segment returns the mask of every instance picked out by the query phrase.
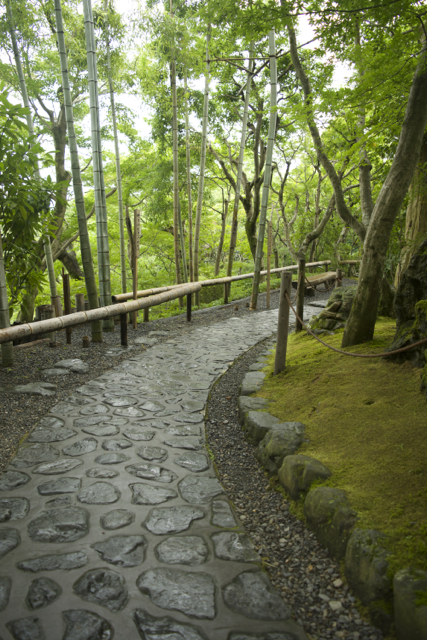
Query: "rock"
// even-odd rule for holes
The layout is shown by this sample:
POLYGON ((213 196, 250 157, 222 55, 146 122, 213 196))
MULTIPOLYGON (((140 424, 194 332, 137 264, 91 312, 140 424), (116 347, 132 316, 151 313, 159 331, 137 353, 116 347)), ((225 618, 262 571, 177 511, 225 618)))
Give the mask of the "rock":
POLYGON ((103 606, 114 612, 119 611, 127 604, 128 595, 124 578, 119 574, 112 570, 111 569, 95 569, 87 572, 73 584, 73 591, 84 600, 103 606))
POLYGON ((110 451, 118 451, 132 447, 132 443, 127 440, 123 439, 111 439, 103 442, 101 447, 105 450, 110 451))
POLYGON ((64 495, 50 500, 46 503, 46 507, 48 508, 52 508, 58 506, 71 505, 73 501, 71 496, 67 495, 64 495))
POLYGON ((224 560, 230 560, 240 562, 256 562, 260 560, 258 554, 254 551, 254 547, 250 540, 245 534, 234 532, 220 532, 211 535, 214 546, 216 558, 217 557, 224 560))
POLYGON ((175 458, 174 463, 191 471, 196 472, 201 472, 207 470, 210 466, 206 455, 202 453, 193 453, 185 453, 180 456, 175 458))
POLYGON ((0 522, 5 522, 14 520, 18 520, 24 518, 27 514, 30 508, 30 504, 27 498, 2 498, 0 501, 0 522))
POLYGON ((57 508, 42 512, 42 514, 30 522, 28 526, 28 531, 31 538, 37 542, 48 542, 52 543, 71 542, 79 539, 87 534, 89 530, 89 515, 86 510, 78 507, 68 507, 64 508, 57 508))
POLYGON ((125 437, 135 441, 147 441, 151 440, 155 436, 155 432, 139 427, 129 427, 122 433, 125 437))
POLYGON ((167 609, 177 610, 185 614, 201 619, 213 619, 215 615, 215 586, 211 576, 204 573, 194 573, 166 568, 157 568, 146 571, 137 578, 137 586, 142 593, 148 595, 150 599, 155 605, 167 609))
POLYGON ((129 485, 132 492, 132 504, 138 504, 153 505, 160 504, 169 500, 177 497, 178 495, 176 491, 172 489, 153 486, 148 484, 140 483, 137 483, 129 485))
POLYGON ((81 484, 81 480, 77 478, 62 477, 58 479, 46 482, 42 484, 37 487, 38 493, 41 495, 52 495, 68 493, 74 493, 78 491, 81 484))
POLYGON ((91 548, 95 549, 104 561, 122 567, 133 567, 139 565, 144 561, 147 542, 144 536, 140 535, 127 536, 121 535, 110 538, 102 542, 91 545, 91 548))
POLYGON ((0 612, 4 610, 7 606, 9 601, 10 594, 12 583, 11 579, 8 577, 0 577, 0 612))
POLYGON ((192 436, 201 436, 201 426, 198 424, 187 424, 189 425, 177 426, 178 425, 171 426, 166 429, 165 433, 175 436, 185 437, 192 436))
POLYGON ((28 475, 24 473, 16 471, 6 471, 0 478, 0 491, 11 491, 20 487, 26 484, 30 479, 28 475))
POLYGON ((45 369, 42 371, 43 375, 48 376, 60 376, 69 375, 70 373, 71 372, 65 369, 55 368, 47 368, 49 369, 45 369))
POLYGON ((263 398, 252 397, 245 395, 241 395, 238 399, 238 403, 239 421, 241 425, 243 425, 245 417, 249 411, 254 411, 266 409, 268 405, 268 401, 263 398))
POLYGON ((6 626, 15 640, 45 640, 45 634, 38 618, 24 618, 6 623, 6 626))
POLYGON ((388 571, 389 566, 388 559, 390 553, 381 544, 387 537, 383 534, 374 530, 365 530, 355 529, 349 538, 345 558, 345 575, 349 585, 352 590, 365 606, 378 600, 385 600, 390 599, 392 586, 388 571))
POLYGON ((113 638, 113 628, 109 622, 93 612, 81 610, 69 610, 62 613, 66 624, 66 628, 63 640, 109 640, 113 638))
POLYGON ((102 516, 100 520, 101 525, 104 529, 109 530, 115 530, 129 525, 133 523, 135 519, 135 514, 131 511, 124 509, 117 509, 110 512, 102 516))
POLYGON ((127 455, 120 453, 106 453, 108 454, 103 454, 95 458, 95 463, 99 464, 108 465, 117 464, 128 461, 130 459, 127 455))
POLYGON ((132 475, 141 478, 155 481, 163 483, 170 483, 178 477, 174 473, 165 468, 156 465, 145 463, 147 464, 137 464, 126 467, 126 470, 132 475))
POLYGON ((54 368, 65 369, 75 373, 85 373, 89 371, 89 364, 85 363, 80 359, 64 359, 55 363, 54 368))
POLYGON ((153 337, 154 338, 144 337, 134 338, 134 343, 136 344, 140 344, 148 348, 153 346, 158 343, 158 339, 153 337))
POLYGON ((259 443, 255 453, 256 458, 265 469, 272 474, 276 474, 281 467, 285 458, 295 453, 302 444, 304 440, 305 425, 299 422, 291 422, 287 423, 280 423, 273 426, 259 443))
POLYGON ((26 600, 29 607, 34 610, 42 608, 50 604, 59 597, 62 591, 60 586, 57 583, 50 579, 45 577, 41 577, 32 581, 28 591, 26 600))
POLYGON ((285 620, 291 617, 291 611, 285 604, 276 590, 274 590, 265 574, 258 571, 255 572, 251 571, 239 574, 234 580, 222 589, 222 593, 225 604, 233 611, 249 618, 261 620, 285 620))
POLYGON ((46 443, 62 441, 74 436, 77 435, 77 432, 71 429, 65 428, 64 427, 56 428, 36 427, 30 434, 27 439, 27 442, 42 443, 46 443))
POLYGON ((128 406, 128 407, 119 408, 114 411, 115 415, 122 416, 128 418, 142 417, 145 415, 144 412, 132 406, 128 406))
POLYGON ((121 495, 120 491, 110 483, 106 482, 97 482, 89 486, 84 488, 77 494, 77 498, 80 502, 90 504, 110 504, 118 501, 121 495))
POLYGON ((86 416, 92 416, 90 417, 101 416, 107 414, 109 411, 108 407, 107 407, 103 404, 99 404, 97 405, 87 406, 80 410, 80 414, 86 416))
POLYGON ((84 461, 69 458, 71 459, 62 459, 55 462, 52 462, 40 465, 33 469, 33 473, 37 474, 48 475, 57 475, 71 471, 76 468, 82 465, 84 461))
POLYGON ((142 410, 154 413, 162 411, 166 408, 161 404, 157 402, 151 401, 145 401, 141 406, 142 410))
POLYGON ((304 503, 304 512, 306 519, 307 527, 314 532, 319 540, 337 560, 341 560, 345 554, 348 540, 357 520, 357 514, 351 507, 344 491, 329 487, 318 487, 309 491, 304 503))
POLYGON ((204 403, 193 400, 185 400, 181 402, 180 403, 180 404, 183 410, 190 413, 196 412, 201 413, 203 413, 205 407, 204 403))
POLYGON ((137 404, 138 400, 131 396, 117 396, 107 393, 104 396, 104 402, 114 407, 128 407, 137 404))
POLYGON ((56 460, 59 456, 59 451, 49 444, 39 443, 35 444, 25 444, 20 446, 17 453, 10 463, 17 468, 27 468, 45 462, 50 462, 56 460))
POLYGON ((137 628, 142 638, 157 640, 206 640, 204 635, 202 635, 193 627, 188 624, 178 622, 168 617, 160 618, 156 618, 150 615, 140 608, 134 611, 134 620, 137 628))
POLYGON ((237 526, 231 509, 229 503, 224 500, 214 500, 212 503, 212 509, 213 513, 212 524, 219 527, 226 528, 233 528, 237 526))
POLYGON ((136 449, 137 455, 143 459, 150 461, 163 462, 169 456, 166 450, 159 447, 143 446, 136 449))
POLYGON ((243 427, 246 439, 253 444, 257 445, 266 435, 269 429, 270 429, 281 421, 267 412, 253 411, 249 411, 245 418, 243 427))
POLYGON ((261 372, 248 372, 244 377, 242 382, 239 388, 239 396, 247 396, 257 392, 261 389, 265 377, 265 373, 261 372))
POLYGON ((63 448, 63 454, 71 457, 78 456, 93 452, 97 447, 97 440, 94 438, 86 438, 76 442, 68 446, 63 448))
POLYGON ((159 561, 169 564, 199 565, 206 561, 208 554, 208 549, 204 539, 198 536, 175 536, 167 539, 157 546, 155 552, 159 561))
POLYGON ((87 556, 84 552, 80 551, 63 554, 42 556, 38 558, 22 561, 17 564, 18 568, 25 571, 37 572, 44 571, 64 570, 65 571, 80 568, 87 564, 88 560, 87 556))
POLYGON ((179 506, 175 507, 171 507, 152 509, 143 525, 152 533, 160 535, 176 533, 187 530, 190 526, 193 520, 204 518, 205 513, 200 509, 188 506, 179 506))
POLYGON ((196 437, 190 437, 182 438, 179 437, 175 438, 170 438, 166 439, 163 443, 173 448, 177 448, 189 450, 199 450, 203 448, 203 445, 200 438, 196 437))
POLYGON ((394 603, 394 617, 396 632, 398 640, 425 640, 427 637, 427 572, 418 569, 406 568, 398 571, 395 575, 393 581, 394 603))
POLYGON ((110 469, 94 468, 86 471, 86 476, 92 478, 106 479, 108 478, 110 479, 118 476, 120 472, 110 469))
POLYGON ((48 397, 55 395, 56 385, 50 383, 44 382, 36 382, 25 385, 17 385, 11 389, 13 392, 18 393, 33 395, 38 395, 48 397))
POLYGON ((312 483, 318 480, 323 480, 328 478, 331 474, 330 470, 318 460, 301 454, 296 455, 289 455, 284 458, 283 463, 279 470, 279 481, 293 500, 299 500, 301 493, 306 493, 309 489, 312 483))
POLYGON ((192 504, 203 504, 211 501, 216 496, 224 491, 223 488, 217 479, 203 476, 199 477, 190 476, 186 476, 183 480, 179 482, 179 490, 183 499, 192 504))

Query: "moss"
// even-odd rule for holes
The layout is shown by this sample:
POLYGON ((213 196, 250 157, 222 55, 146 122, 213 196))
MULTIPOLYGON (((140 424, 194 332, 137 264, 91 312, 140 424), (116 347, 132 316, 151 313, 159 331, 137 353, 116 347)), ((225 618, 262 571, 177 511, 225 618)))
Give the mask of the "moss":
MULTIPOLYGON (((382 359, 368 360, 348 357, 328 350, 303 333, 290 335, 288 346, 287 367, 280 375, 267 377, 261 392, 256 395, 270 401, 269 412, 283 421, 300 421, 306 425, 306 441, 298 452, 317 458, 333 472, 328 480, 315 484, 335 487, 345 490, 352 506, 359 514, 359 528, 380 530, 388 536, 387 546, 391 553, 390 568, 391 572, 410 565, 427 571, 427 523, 426 519, 427 475, 426 403, 419 391, 419 370, 407 364, 399 365, 382 359)), ((395 330, 395 323, 386 317, 377 321, 375 336, 371 342, 347 349, 359 353, 380 352, 391 343, 395 330)), ((336 347, 340 347, 341 331, 334 336, 327 336, 324 340, 336 347)), ((274 354, 265 370, 270 373, 274 364, 274 354)), ((301 515, 302 503, 292 508, 301 515)))
POLYGON ((422 606, 427 606, 427 590, 422 591, 422 590, 418 591, 415 591, 416 598, 415 603, 417 607, 422 606))

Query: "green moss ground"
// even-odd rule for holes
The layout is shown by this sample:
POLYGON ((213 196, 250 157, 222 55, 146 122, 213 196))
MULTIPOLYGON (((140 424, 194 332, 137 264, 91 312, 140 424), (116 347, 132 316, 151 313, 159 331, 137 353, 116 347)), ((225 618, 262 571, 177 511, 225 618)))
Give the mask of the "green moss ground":
MULTIPOLYGON (((265 384, 258 396, 266 398, 271 402, 269 411, 283 421, 300 421, 306 425, 309 442, 303 445, 299 452, 315 457, 328 466, 333 473, 330 479, 322 484, 341 488, 347 492, 352 505, 360 516, 359 527, 379 529, 389 536, 392 572, 409 565, 427 570, 427 407, 425 395, 420 393, 420 369, 414 369, 410 364, 396 365, 382 359, 358 359, 338 354, 324 347, 304 333, 290 335, 286 370, 276 377, 272 375, 274 356, 270 357, 265 384)), ((395 331, 395 322, 381 317, 377 322, 375 336, 371 342, 348 349, 356 353, 369 353, 380 352, 392 342, 395 331)), ((342 335, 341 331, 334 336, 329 336, 324 340, 339 349, 342 335)))

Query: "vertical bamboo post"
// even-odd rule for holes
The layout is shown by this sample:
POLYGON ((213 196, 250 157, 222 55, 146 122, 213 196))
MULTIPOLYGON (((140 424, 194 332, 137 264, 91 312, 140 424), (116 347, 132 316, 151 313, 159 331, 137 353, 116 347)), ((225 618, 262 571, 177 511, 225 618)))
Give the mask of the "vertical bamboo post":
MULTIPOLYGON (((297 298, 296 307, 297 315, 303 320, 304 305, 305 285, 305 259, 300 258, 298 261, 298 283, 297 298)), ((303 327, 299 320, 296 317, 296 332, 301 331, 303 327)))
POLYGON ((121 315, 120 313, 120 324, 121 342, 121 346, 127 347, 128 345, 127 330, 127 315, 126 313, 122 313, 121 315))
MULTIPOLYGON (((138 279, 138 272, 137 274, 139 252, 140 232, 140 211, 136 208, 134 211, 134 231, 133 238, 134 242, 133 253, 133 258, 134 262, 133 269, 133 299, 137 301, 138 279)), ((133 315, 133 328, 137 330, 137 322, 138 312, 134 310, 133 315)))
POLYGON ((336 273, 335 288, 341 287, 342 285, 342 272, 340 268, 337 268, 336 273))
MULTIPOLYGON (((46 305, 41 315, 41 319, 44 320, 51 319, 55 317, 55 309, 54 305, 46 305)), ((50 339, 49 347, 56 347, 56 332, 52 331, 54 332, 49 332, 43 335, 46 338, 50 339)))
MULTIPOLYGON (((63 283, 64 305, 65 315, 71 314, 71 296, 70 287, 69 274, 65 274, 64 269, 62 272, 63 283)), ((71 340, 72 328, 70 327, 66 327, 66 340, 67 344, 71 344, 71 340)))
POLYGON ((270 271, 271 265, 270 258, 271 254, 272 234, 271 225, 271 221, 268 221, 267 224, 267 285, 266 304, 266 308, 270 310, 270 271))
MULTIPOLYGON (((0 329, 7 328, 10 326, 10 318, 7 289, 2 243, 2 238, 0 233, 0 329)), ((13 365, 13 342, 8 342, 1 345, 2 367, 9 367, 13 365)))
POLYGON ((192 296, 191 294, 187 294, 186 299, 187 297, 187 321, 190 322, 191 322, 191 316, 192 306, 191 301, 192 303, 192 296))
POLYGON ((149 322, 149 307, 145 308, 144 307, 143 314, 143 321, 144 323, 149 322))
POLYGON ((79 294, 75 294, 75 302, 76 312, 84 311, 85 309, 85 304, 84 295, 85 294, 81 293, 79 294))
POLYGON ((224 304, 228 304, 228 283, 225 283, 224 286, 224 304))
POLYGON ((280 298, 279 303, 278 324, 276 350, 274 373, 276 375, 285 369, 286 363, 287 342, 289 327, 289 313, 290 307, 286 298, 286 294, 290 300, 291 290, 292 275, 286 272, 282 272, 281 279, 280 298))

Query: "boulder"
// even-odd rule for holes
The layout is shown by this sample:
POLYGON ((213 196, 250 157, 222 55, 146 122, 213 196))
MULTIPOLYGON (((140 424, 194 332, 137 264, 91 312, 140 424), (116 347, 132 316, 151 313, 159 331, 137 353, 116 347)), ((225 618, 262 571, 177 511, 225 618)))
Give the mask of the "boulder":
POLYGON ((301 493, 306 493, 314 481, 326 479, 331 475, 331 471, 319 461, 306 455, 299 454, 297 455, 289 455, 283 459, 283 463, 279 470, 279 480, 281 484, 293 500, 299 500, 301 493))
POLYGON ((261 387, 265 377, 265 373, 259 371, 255 372, 252 371, 247 373, 244 377, 239 389, 239 395, 250 395, 259 391, 261 387))
POLYGON ((295 453, 303 442, 305 427, 301 422, 287 422, 273 425, 267 432, 263 439, 259 443, 255 453, 256 458, 267 471, 272 474, 277 474, 282 465, 284 458, 295 453))
POLYGON ((269 405, 268 401, 263 398, 252 397, 250 396, 243 395, 238 398, 238 414, 240 424, 243 425, 245 417, 249 411, 253 411, 265 409, 269 405))
POLYGON ((253 444, 258 444, 264 437, 272 426, 279 423, 279 419, 266 412, 256 411, 249 411, 245 418, 243 427, 246 439, 253 444))
POLYGON ((394 609, 396 633, 398 640, 426 640, 427 636, 427 572, 417 569, 406 568, 397 572, 394 577, 393 587, 394 597, 394 609))
POLYGON ((341 560, 345 554, 348 540, 357 520, 357 514, 351 507, 344 491, 335 488, 327 487, 317 487, 309 491, 304 503, 304 512, 308 528, 313 531, 319 540, 337 560, 341 560))

